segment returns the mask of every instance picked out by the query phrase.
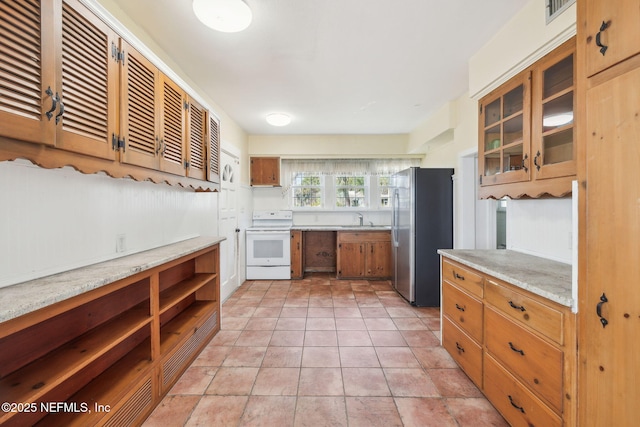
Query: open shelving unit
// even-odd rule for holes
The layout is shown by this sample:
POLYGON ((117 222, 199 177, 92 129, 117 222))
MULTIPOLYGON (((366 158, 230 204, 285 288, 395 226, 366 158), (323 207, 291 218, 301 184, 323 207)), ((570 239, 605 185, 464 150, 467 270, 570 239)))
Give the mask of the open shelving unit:
POLYGON ((5 401, 30 405, 30 411, 0 412, 0 424, 9 426, 36 425, 138 425, 143 421, 220 327, 219 274, 219 247, 217 243, 100 287, 0 324, 0 393, 5 401), (47 411, 50 402, 65 402, 67 406, 47 411))

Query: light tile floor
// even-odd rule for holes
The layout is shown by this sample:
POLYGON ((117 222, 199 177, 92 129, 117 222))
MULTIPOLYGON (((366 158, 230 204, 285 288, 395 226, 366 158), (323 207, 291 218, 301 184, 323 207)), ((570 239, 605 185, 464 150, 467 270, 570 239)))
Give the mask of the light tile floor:
POLYGON ((145 422, 144 426, 275 426, 347 426, 351 427, 394 426, 508 426, 505 421, 459 368, 439 343, 440 315, 438 308, 417 308, 410 305, 397 294, 386 281, 337 281, 326 275, 315 275, 303 280, 287 281, 247 281, 222 306, 221 329, 145 422))

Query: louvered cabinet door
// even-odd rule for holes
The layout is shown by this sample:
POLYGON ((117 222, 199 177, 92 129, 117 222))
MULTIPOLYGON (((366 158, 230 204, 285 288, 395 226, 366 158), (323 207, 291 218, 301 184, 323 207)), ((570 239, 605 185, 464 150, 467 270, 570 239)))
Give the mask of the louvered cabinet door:
POLYGON ((208 116, 208 112, 194 100, 189 97, 187 99, 188 106, 187 137, 187 176, 198 179, 205 180, 207 173, 207 161, 206 157, 207 135, 206 128, 208 116))
POLYGON ((161 125, 160 142, 160 170, 179 175, 185 175, 185 138, 186 134, 185 119, 185 107, 186 95, 182 89, 167 77, 161 74, 161 106, 160 121, 161 125))
POLYGON ((103 22, 76 0, 63 0, 62 5, 62 36, 58 46, 61 63, 61 71, 59 77, 61 92, 60 109, 57 116, 60 122, 57 126, 56 146, 63 149, 93 156, 114 160, 116 155, 112 141, 112 135, 116 132, 118 64, 112 56, 112 45, 117 42, 117 35, 103 22))
POLYGON ((121 49, 126 54, 120 82, 121 118, 121 137, 125 146, 121 151, 121 162, 154 169, 159 169, 159 101, 158 97, 160 85, 159 80, 159 71, 152 63, 123 40, 121 40, 121 49))
POLYGON ((0 136, 26 141, 51 145, 55 144, 55 118, 58 108, 58 103, 53 101, 56 94, 54 66, 54 15, 51 1, 42 2, 34 0, 2 0, 0 4, 0 14, 2 22, 0 26, 0 136))
POLYGON ((220 183, 220 122, 213 114, 209 113, 208 142, 208 163, 207 180, 211 182, 220 183))

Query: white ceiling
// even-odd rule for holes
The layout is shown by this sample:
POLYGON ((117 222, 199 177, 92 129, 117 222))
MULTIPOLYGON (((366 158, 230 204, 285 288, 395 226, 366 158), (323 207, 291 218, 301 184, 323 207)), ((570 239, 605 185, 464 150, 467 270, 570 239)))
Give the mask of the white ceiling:
POLYGON ((408 133, 443 105, 466 92, 468 85, 468 59, 530 0, 245 0, 253 11, 253 22, 246 31, 231 34, 216 32, 201 24, 192 13, 191 0, 111 0, 134 21, 181 67, 183 72, 249 134, 381 134, 408 133), (294 119, 288 127, 278 128, 265 124, 265 114, 276 111, 289 112, 294 119))

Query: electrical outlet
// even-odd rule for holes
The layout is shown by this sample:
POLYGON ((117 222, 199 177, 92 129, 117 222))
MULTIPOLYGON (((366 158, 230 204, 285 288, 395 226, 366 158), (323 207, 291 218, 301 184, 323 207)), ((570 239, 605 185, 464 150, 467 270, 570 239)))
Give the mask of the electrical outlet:
POLYGON ((124 234, 120 234, 116 236, 116 251, 117 253, 121 253, 126 251, 126 235, 124 234))

